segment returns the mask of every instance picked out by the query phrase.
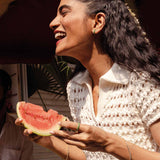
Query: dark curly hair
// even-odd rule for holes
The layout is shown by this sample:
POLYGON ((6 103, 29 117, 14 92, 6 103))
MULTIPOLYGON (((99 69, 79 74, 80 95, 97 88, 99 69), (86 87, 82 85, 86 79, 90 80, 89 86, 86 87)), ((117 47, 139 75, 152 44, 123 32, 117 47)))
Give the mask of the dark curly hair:
MULTIPOLYGON (((113 61, 120 65, 128 70, 133 71, 139 72, 144 71, 149 73, 153 80, 159 84, 160 84, 160 55, 154 50, 152 46, 147 39, 144 31, 140 26, 138 21, 130 10, 122 0, 77 0, 86 4, 88 8, 87 13, 90 16, 94 15, 99 12, 105 13, 106 17, 105 21, 106 21, 105 27, 104 27, 101 40, 101 46, 104 52, 110 56, 113 61)), ((85 70, 85 69, 81 64, 76 67, 75 73, 80 71, 85 70)))

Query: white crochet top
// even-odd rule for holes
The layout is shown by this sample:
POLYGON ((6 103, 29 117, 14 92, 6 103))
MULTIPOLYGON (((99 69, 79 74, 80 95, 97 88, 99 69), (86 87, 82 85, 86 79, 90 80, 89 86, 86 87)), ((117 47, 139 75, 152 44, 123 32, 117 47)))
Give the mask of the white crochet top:
MULTIPOLYGON (((99 85, 99 91, 98 112, 96 117, 95 115, 93 106, 92 91, 92 82, 90 77, 88 71, 82 72, 73 78, 68 84, 67 89, 69 104, 72 116, 74 121, 95 126, 102 128, 106 131, 116 134, 122 137, 126 140, 148 150, 153 151, 158 151, 159 149, 152 138, 150 133, 149 126, 154 122, 160 118, 160 87, 157 86, 149 82, 147 74, 144 73, 139 76, 134 73, 130 73, 129 71, 125 70, 115 63, 114 63, 111 69, 105 74, 100 78, 99 85)), ((94 152, 84 151, 88 160, 118 160, 114 156, 101 152, 94 152)))

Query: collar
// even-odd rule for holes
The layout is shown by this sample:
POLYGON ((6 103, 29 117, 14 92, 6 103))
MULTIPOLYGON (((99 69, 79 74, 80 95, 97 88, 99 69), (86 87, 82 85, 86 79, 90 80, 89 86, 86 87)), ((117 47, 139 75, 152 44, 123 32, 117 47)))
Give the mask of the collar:
MULTIPOLYGON (((127 70, 123 68, 116 63, 114 63, 110 69, 110 70, 105 73, 105 74, 100 77, 100 81, 102 80, 112 83, 123 84, 127 84, 129 80, 130 74, 131 73, 127 70)), ((79 84, 92 83, 92 81, 89 75, 89 72, 87 70, 84 72, 79 73, 75 78, 74 76, 73 80, 74 82, 79 84)))
POLYGON ((86 84, 84 83, 88 84, 86 83, 92 83, 91 77, 90 76, 88 70, 83 71, 85 72, 81 72, 72 79, 73 82, 75 83, 82 84, 86 84))
POLYGON ((100 77, 100 80, 104 80, 109 82, 112 83, 123 84, 127 84, 129 82, 130 74, 131 74, 130 71, 127 70, 123 68, 116 63, 114 63, 109 71, 107 71, 104 75, 100 77))

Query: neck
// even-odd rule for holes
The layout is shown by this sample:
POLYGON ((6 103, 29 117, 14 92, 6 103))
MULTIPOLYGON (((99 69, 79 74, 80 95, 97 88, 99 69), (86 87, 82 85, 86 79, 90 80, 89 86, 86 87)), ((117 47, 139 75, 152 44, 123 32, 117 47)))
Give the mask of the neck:
POLYGON ((97 85, 99 85, 99 78, 103 75, 112 67, 113 63, 113 62, 110 57, 106 54, 95 54, 88 60, 80 62, 85 66, 85 68, 88 70, 93 82, 93 87, 97 85))
POLYGON ((99 78, 104 74, 112 67, 113 63, 112 59, 107 55, 109 54, 104 53, 101 48, 98 39, 96 42, 95 40, 91 42, 84 47, 85 46, 81 47, 81 48, 78 53, 75 54, 77 55, 74 55, 76 59, 80 61, 83 66, 88 70, 93 82, 93 87, 97 85, 99 85, 99 78))

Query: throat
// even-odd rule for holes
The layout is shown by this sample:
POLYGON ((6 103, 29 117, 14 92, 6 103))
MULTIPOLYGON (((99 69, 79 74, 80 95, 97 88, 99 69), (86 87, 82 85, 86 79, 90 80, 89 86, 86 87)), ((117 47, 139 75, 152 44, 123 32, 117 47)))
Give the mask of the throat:
POLYGON ((99 93, 99 88, 100 87, 97 86, 93 87, 92 93, 93 97, 93 104, 95 116, 97 116, 98 111, 98 107, 99 93))

